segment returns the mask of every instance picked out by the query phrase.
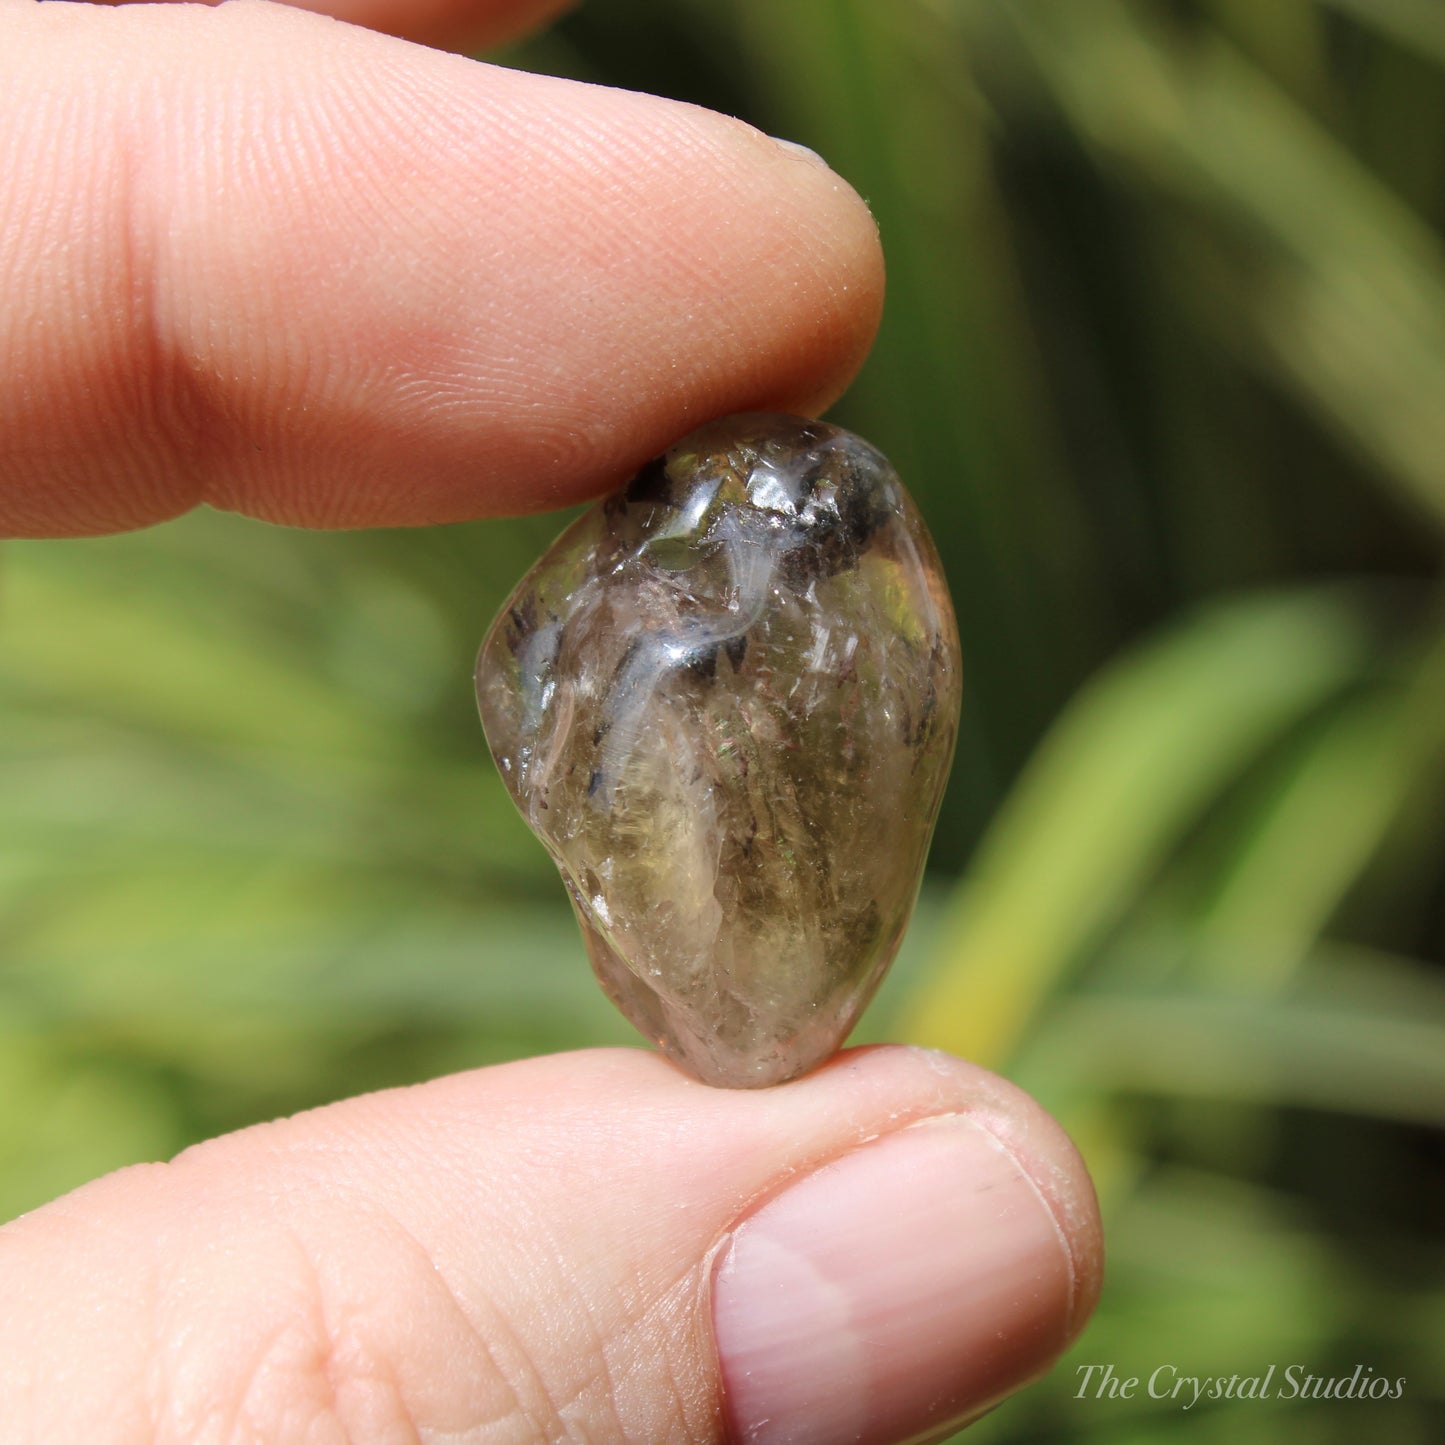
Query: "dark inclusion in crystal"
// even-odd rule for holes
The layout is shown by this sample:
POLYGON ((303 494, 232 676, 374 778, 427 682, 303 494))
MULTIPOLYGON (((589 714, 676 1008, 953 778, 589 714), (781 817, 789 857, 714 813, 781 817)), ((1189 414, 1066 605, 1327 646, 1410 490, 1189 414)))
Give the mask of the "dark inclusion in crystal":
POLYGON ((767 1086, 807 1072, 839 1048, 893 959, 910 915, 953 750, 960 702, 957 629, 936 553, 921 519, 886 459, 860 438, 821 421, 754 413, 722 419, 694 432, 569 527, 521 583, 494 623, 479 656, 477 686, 483 722, 500 770, 522 814, 556 860, 574 903, 594 969, 610 997, 647 1037, 705 1082, 729 1086, 767 1086))

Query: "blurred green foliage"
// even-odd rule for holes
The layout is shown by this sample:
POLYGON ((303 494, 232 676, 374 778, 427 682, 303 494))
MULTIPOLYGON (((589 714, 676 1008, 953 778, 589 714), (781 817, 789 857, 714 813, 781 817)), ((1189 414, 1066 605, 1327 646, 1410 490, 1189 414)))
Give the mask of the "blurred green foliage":
MULTIPOLYGON (((1430 1441, 1445 1408, 1445 828, 1445 240, 1445 6, 1423 0, 596 0, 505 61, 701 101, 816 147, 870 199, 890 258, 890 306, 874 357, 837 414, 893 456, 932 522, 955 590, 970 682, 959 758, 917 927, 866 1029, 976 1056, 1032 1089, 1070 1125, 1095 1170, 1108 1219, 1113 1272, 1097 1321, 1058 1372, 977 1426, 969 1440, 1430 1441), (1347 1377, 1358 1363, 1408 1385, 1392 1403, 1080 1401, 1075 1365, 1108 1361, 1121 1373, 1260 1374, 1270 1363, 1347 1377)), ((591 983, 558 885, 489 770, 468 691, 471 653, 500 597, 557 528, 557 519, 330 537, 199 514, 134 537, 8 548, 0 570, 0 1216, 17 1212, 102 1170, 279 1112, 457 1067, 631 1036, 591 983)))

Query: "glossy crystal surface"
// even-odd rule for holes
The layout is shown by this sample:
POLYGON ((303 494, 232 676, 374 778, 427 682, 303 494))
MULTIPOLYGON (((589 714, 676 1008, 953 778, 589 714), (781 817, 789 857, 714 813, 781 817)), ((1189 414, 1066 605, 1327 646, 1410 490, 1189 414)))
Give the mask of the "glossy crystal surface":
POLYGON ((862 439, 828 424, 778 414, 729 416, 695 431, 567 529, 518 586, 494 623, 478 658, 477 689, 486 734, 503 777, 522 814, 555 859, 574 903, 592 964, 606 992, 646 1036, 704 1081, 729 1087, 776 1084, 818 1065, 841 1045, 895 955, 915 899, 958 728, 959 666, 956 626, 936 553, 922 521, 888 462, 862 439))

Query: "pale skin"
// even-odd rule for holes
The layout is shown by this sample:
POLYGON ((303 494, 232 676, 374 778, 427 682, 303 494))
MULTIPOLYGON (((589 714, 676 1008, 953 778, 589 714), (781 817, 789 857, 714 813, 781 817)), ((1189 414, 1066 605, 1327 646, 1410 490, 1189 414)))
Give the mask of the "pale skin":
MULTIPOLYGON (((420 524, 553 507, 599 494, 701 420, 737 409, 819 412, 839 395, 863 359, 879 319, 883 284, 878 238, 865 206, 829 169, 733 120, 670 102, 493 69, 425 45, 496 41, 547 19, 559 0, 317 0, 351 25, 256 0, 219 6, 0 3, 0 536, 79 536, 155 524, 202 504, 318 527, 420 524)), ((756 1093, 709 1090, 641 1050, 539 1058, 345 1102, 111 1175, 0 1229, 0 1442, 234 1441, 829 1440, 828 1409, 861 1441, 935 1437, 1040 1373, 1084 1324, 1098 1292, 1102 1253, 1091 1185, 1069 1141, 1033 1100, 973 1064, 891 1047, 849 1052, 804 1081, 756 1093), (846 1318, 789 1315, 821 1269, 808 1238, 859 1207, 867 1282, 833 1281, 846 1318), (890 1178, 933 1179, 955 1135, 935 1121, 970 1120, 938 1210, 892 1237, 927 1188, 890 1200, 890 1178), (765 1356, 835 1330, 853 1353, 806 1354, 769 1384, 765 1356), (941 1243, 912 1274, 902 1252, 936 1225, 941 1243), (893 1291, 903 1301, 875 1331, 862 1301, 893 1291), (1039 1203, 1040 1231, 1022 1232, 1013 1196, 1039 1203), (896 1318, 926 1316, 926 1342, 904 1342, 896 1318), (775 1255, 803 1282, 769 1293, 775 1255)))

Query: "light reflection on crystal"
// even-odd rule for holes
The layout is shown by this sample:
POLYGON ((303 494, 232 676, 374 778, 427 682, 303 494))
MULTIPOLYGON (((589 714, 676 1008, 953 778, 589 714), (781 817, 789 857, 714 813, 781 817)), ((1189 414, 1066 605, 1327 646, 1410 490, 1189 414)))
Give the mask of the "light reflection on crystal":
POLYGON ((957 732, 959 673, 956 628, 936 554, 920 518, 886 460, 859 438, 822 422, 760 414, 726 418, 696 431, 571 526, 523 580, 493 625, 478 660, 478 694, 488 738, 514 800, 559 866, 577 912, 592 963, 606 991, 645 1035, 706 1082, 734 1086, 771 1085, 813 1068, 840 1046, 894 956, 912 907, 957 732))

